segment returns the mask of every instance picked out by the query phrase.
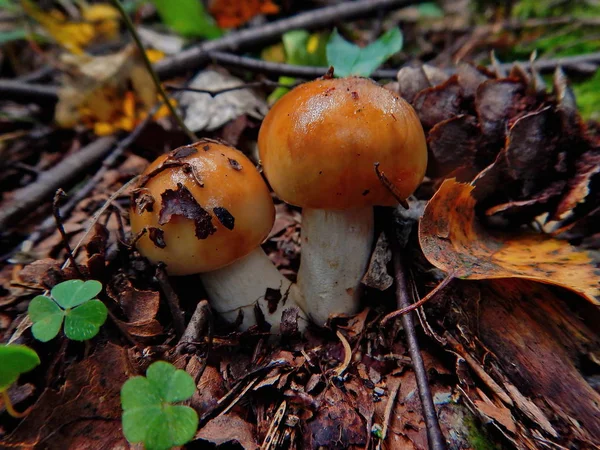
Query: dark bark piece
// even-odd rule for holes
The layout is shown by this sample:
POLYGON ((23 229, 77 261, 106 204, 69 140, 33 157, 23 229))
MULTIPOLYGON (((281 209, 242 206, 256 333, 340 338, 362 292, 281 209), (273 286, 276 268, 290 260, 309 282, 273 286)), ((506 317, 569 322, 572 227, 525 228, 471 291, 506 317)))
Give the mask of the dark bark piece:
POLYGON ((205 239, 209 236, 217 231, 212 222, 212 216, 198 204, 196 200, 188 189, 179 182, 177 190, 167 189, 161 194, 162 200, 162 205, 159 217, 159 224, 163 225, 170 222, 172 215, 178 215, 193 220, 195 224, 195 234, 198 239, 205 239))
POLYGON ((264 297, 266 302, 268 306, 268 313, 273 314, 277 309, 277 307, 283 296, 280 289, 266 288, 265 296, 264 297))
POLYGON ((443 84, 423 90, 417 94, 414 100, 413 105, 424 127, 428 129, 438 123, 451 118, 461 113, 461 106, 463 93, 458 81, 457 76, 452 76, 443 84))
POLYGON ((159 248, 164 248, 166 247, 166 243, 164 237, 164 232, 162 229, 154 227, 149 227, 148 230, 149 235, 149 239, 159 248))
POLYGON ((587 375, 582 361, 597 358, 600 339, 596 325, 600 320, 600 312, 593 306, 566 291, 525 280, 503 279, 474 283, 456 281, 439 296, 444 303, 430 306, 439 310, 435 314, 443 318, 444 324, 438 323, 460 346, 452 346, 451 351, 456 352, 478 366, 483 373, 472 372, 481 382, 483 374, 496 382, 496 388, 490 385, 492 398, 525 417, 519 421, 523 425, 510 437, 522 445, 531 437, 534 430, 551 441, 567 447, 586 448, 600 436, 600 394, 594 390, 586 380, 587 375))
POLYGON ((173 150, 170 154, 170 158, 175 159, 182 159, 187 157, 193 154, 197 153, 197 149, 190 145, 188 146, 180 147, 180 148, 173 150))
POLYGON ((435 125, 429 132, 427 137, 428 147, 430 151, 430 159, 428 167, 428 175, 435 177, 442 177, 459 168, 465 166, 474 166, 477 149, 477 143, 480 136, 480 131, 473 116, 464 115, 460 115, 444 121, 435 125))
POLYGON ((240 163, 236 160, 232 158, 228 158, 229 163, 234 170, 238 171, 242 170, 242 167, 240 163))
POLYGON ((213 212, 221 224, 226 228, 230 230, 234 230, 235 220, 234 216, 225 208, 223 207, 214 207, 213 212))

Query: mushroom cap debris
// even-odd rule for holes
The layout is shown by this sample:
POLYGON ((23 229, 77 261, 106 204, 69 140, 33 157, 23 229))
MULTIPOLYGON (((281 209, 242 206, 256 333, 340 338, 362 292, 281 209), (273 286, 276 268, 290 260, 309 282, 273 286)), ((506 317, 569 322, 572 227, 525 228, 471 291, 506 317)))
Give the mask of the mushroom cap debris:
POLYGON ((217 141, 205 139, 191 145, 178 148, 156 159, 142 174, 138 188, 133 193, 130 219, 133 234, 137 235, 145 228, 146 232, 136 243, 140 253, 154 263, 164 262, 170 275, 180 275, 207 272, 223 267, 245 256, 261 244, 271 229, 275 216, 275 209, 267 186, 252 162, 237 149, 217 141))
POLYGON ((265 174, 276 194, 289 204, 316 209, 344 209, 377 205, 390 206, 398 203, 375 174, 374 164, 379 162, 379 168, 396 187, 401 197, 408 198, 423 180, 427 163, 426 139, 419 119, 412 107, 398 95, 366 78, 350 77, 338 79, 320 79, 300 85, 281 98, 265 117, 259 135, 259 152, 265 174))

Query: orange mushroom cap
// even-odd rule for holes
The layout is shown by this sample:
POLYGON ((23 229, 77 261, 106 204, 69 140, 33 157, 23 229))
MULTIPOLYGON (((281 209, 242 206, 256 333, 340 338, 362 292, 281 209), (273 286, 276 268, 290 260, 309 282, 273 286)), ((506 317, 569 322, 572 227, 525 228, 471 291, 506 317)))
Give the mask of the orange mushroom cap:
POLYGON ((350 77, 338 79, 321 79, 300 85, 281 98, 267 114, 260 130, 258 143, 261 161, 266 176, 273 189, 281 199, 294 205, 316 209, 343 209, 376 205, 386 206, 395 205, 397 201, 382 184, 375 173, 374 164, 379 163, 380 169, 397 188, 400 195, 405 198, 412 194, 424 178, 427 162, 427 150, 425 136, 419 119, 412 107, 398 95, 366 78, 350 77))
POLYGON ((146 228, 147 232, 139 239, 136 245, 141 254, 153 262, 164 262, 170 275, 182 275, 212 271, 227 265, 245 256, 261 244, 268 234, 274 222, 275 210, 268 188, 252 162, 238 150, 219 142, 205 139, 189 146, 181 147, 157 158, 142 174, 139 187, 133 194, 130 221, 134 235, 146 228))

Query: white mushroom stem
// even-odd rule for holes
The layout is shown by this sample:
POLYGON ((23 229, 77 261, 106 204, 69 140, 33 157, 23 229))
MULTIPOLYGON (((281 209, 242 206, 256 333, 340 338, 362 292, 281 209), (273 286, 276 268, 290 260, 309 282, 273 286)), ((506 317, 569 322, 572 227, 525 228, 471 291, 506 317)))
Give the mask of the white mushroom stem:
POLYGON ((301 252, 301 262, 298 274, 298 286, 304 299, 305 311, 317 325, 323 326, 331 314, 352 314, 358 311, 360 295, 360 281, 366 270, 372 250, 374 227, 374 216, 372 207, 338 211, 303 208, 302 213, 301 252))
POLYGON ((245 257, 225 267, 209 272, 200 274, 201 279, 209 298, 210 303, 213 309, 228 321, 234 322, 238 316, 239 311, 243 311, 243 321, 240 327, 243 331, 256 324, 254 307, 258 303, 263 313, 266 321, 272 325, 271 333, 278 334, 280 329, 282 313, 284 309, 296 306, 300 308, 299 328, 302 332, 307 324, 306 316, 301 305, 301 298, 297 286, 293 284, 280 273, 262 249, 258 247, 245 257), (268 287, 280 291, 282 298, 273 312, 269 312, 269 306, 265 296, 268 287))

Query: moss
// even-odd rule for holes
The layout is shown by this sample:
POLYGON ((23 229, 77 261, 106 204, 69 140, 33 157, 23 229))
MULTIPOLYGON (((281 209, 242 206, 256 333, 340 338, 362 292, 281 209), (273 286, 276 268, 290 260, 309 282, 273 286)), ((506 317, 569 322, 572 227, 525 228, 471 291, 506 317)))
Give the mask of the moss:
POLYGON ((492 441, 485 429, 482 427, 481 423, 472 417, 465 416, 465 426, 468 431, 468 441, 474 450, 499 450, 503 447, 492 441))

